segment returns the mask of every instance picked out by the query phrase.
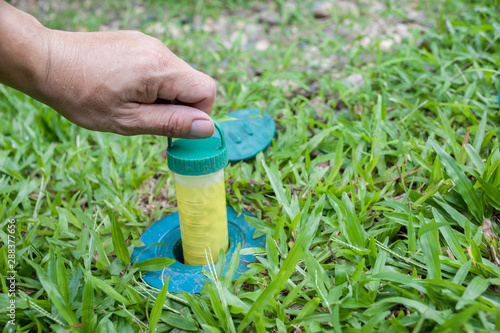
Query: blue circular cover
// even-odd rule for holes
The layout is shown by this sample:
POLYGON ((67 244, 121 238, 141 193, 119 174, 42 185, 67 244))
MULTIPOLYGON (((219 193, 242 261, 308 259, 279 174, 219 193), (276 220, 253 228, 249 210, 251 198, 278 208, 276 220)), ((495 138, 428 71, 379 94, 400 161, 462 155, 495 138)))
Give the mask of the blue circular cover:
POLYGON ((264 113, 257 109, 241 109, 230 113, 226 116, 234 119, 224 121, 219 123, 225 134, 228 158, 229 161, 238 161, 248 159, 253 157, 268 147, 276 133, 276 129, 274 121, 269 114, 264 113))
MULTIPOLYGON (((142 276, 144 281, 156 288, 161 289, 167 278, 169 278, 168 291, 175 293, 183 292, 194 293, 198 293, 202 290, 203 283, 207 278, 202 274, 202 270, 209 271, 208 265, 198 266, 192 266, 186 265, 176 259, 174 253, 178 253, 182 254, 181 245, 181 237, 178 212, 166 216, 148 228, 140 238, 146 246, 133 248, 132 259, 133 263, 155 258, 166 257, 175 260, 173 264, 161 270, 148 272, 142 276), (166 245, 150 246, 155 243, 162 243, 166 245)), ((241 249, 254 247, 265 248, 265 235, 253 240, 255 228, 246 221, 244 216, 254 216, 245 212, 238 217, 233 209, 228 206, 227 211, 229 240, 230 244, 229 248, 226 254, 226 263, 223 272, 225 274, 232 256, 238 244, 241 243, 241 249)), ((237 279, 241 274, 247 270, 247 265, 256 259, 253 255, 240 255, 240 262, 233 279, 237 279)))

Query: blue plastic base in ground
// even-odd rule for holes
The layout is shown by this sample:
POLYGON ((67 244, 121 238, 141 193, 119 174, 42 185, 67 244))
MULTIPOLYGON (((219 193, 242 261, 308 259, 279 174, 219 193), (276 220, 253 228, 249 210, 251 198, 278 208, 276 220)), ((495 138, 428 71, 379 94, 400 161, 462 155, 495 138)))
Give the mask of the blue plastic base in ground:
MULTIPOLYGON (((178 213, 173 213, 156 222, 144 232, 140 238, 146 246, 133 249, 132 258, 133 262, 139 262, 150 259, 165 257, 175 260, 175 263, 161 270, 148 272, 142 276, 144 281, 155 288, 161 289, 168 276, 169 280, 168 290, 173 293, 181 292, 196 293, 200 292, 204 282, 207 278, 202 274, 202 270, 209 271, 208 265, 198 266, 191 266, 183 264, 181 237, 179 219, 178 213), (163 243, 164 245, 150 246, 155 243, 163 243)), ((256 247, 265 248, 265 236, 253 239, 255 229, 245 220, 244 215, 253 216, 245 212, 238 217, 233 209, 228 206, 227 211, 229 240, 230 244, 229 248, 226 254, 226 263, 223 273, 225 274, 230 261, 238 243, 241 243, 241 249, 245 248, 256 247)), ((253 255, 241 255, 239 265, 233 279, 237 279, 241 275, 237 272, 243 272, 247 270, 248 263, 256 260, 253 255)))

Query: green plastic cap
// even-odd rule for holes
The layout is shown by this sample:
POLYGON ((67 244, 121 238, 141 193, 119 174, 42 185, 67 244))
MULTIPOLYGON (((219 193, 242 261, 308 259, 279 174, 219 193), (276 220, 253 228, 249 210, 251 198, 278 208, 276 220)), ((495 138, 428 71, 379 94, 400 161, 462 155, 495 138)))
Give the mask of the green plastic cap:
POLYGON ((173 172, 181 175, 192 176, 198 176, 207 175, 218 171, 224 168, 228 163, 227 151, 223 131, 214 120, 214 124, 220 135, 221 138, 214 136, 204 139, 179 139, 173 142, 171 138, 168 138, 167 161, 169 169, 173 172))

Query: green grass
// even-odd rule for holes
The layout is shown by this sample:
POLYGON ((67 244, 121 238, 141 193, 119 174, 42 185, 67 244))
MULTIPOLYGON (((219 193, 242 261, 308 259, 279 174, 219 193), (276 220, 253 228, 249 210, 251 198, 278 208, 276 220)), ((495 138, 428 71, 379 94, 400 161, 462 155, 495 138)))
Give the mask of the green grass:
MULTIPOLYGON (((44 23, 54 28, 98 30, 118 19, 120 28, 137 28, 159 37, 181 57, 218 80, 218 97, 214 117, 220 119, 234 108, 260 107, 275 118, 279 135, 268 151, 251 160, 227 166, 227 203, 238 211, 250 210, 259 217, 250 221, 267 239, 266 248, 236 282, 221 275, 223 259, 214 266, 200 295, 173 294, 147 287, 141 280, 141 273, 169 262, 134 265, 129 256, 147 226, 176 209, 172 177, 162 156, 167 138, 149 136, 127 137, 88 131, 69 123, 47 107, 11 89, 0 85, 0 272, 0 326, 6 321, 8 256, 7 227, 9 219, 16 219, 17 331, 140 332, 156 327, 156 331, 257 332, 373 332, 492 332, 500 330, 500 225, 500 113, 497 99, 500 55, 498 4, 469 1, 421 2, 419 7, 427 12, 428 28, 422 36, 416 31, 389 52, 379 50, 382 35, 363 48, 360 37, 348 40, 324 29, 333 24, 349 27, 368 24, 371 16, 362 5, 360 17, 336 16, 323 21, 313 20, 310 2, 293 8, 280 1, 267 5, 281 13, 282 21, 267 29, 271 47, 262 52, 245 46, 243 35, 234 34, 235 42, 227 47, 228 35, 213 35, 193 27, 211 17, 228 17, 235 32, 257 22, 256 8, 266 2, 197 1, 190 7, 153 1, 126 7, 115 1, 87 2, 83 11, 76 5, 35 12, 44 23), (356 90, 341 79, 359 72, 366 83, 356 90), (172 26, 181 29, 181 36, 173 39, 172 26), (98 6, 94 16, 81 13, 98 6)), ((405 19, 407 12, 399 2, 389 2, 381 18, 397 17, 405 19)))

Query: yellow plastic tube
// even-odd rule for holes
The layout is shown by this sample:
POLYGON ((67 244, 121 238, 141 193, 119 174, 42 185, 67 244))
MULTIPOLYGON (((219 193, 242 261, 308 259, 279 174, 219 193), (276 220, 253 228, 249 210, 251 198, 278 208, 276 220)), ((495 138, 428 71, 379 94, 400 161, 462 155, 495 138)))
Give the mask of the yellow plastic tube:
POLYGON ((210 261, 210 249, 213 260, 216 261, 221 247, 226 253, 229 245, 224 180, 224 171, 223 169, 211 174, 202 176, 187 176, 174 174, 180 222, 182 245, 183 250, 184 264, 191 265, 204 265, 208 263, 205 251, 206 250, 210 261))

